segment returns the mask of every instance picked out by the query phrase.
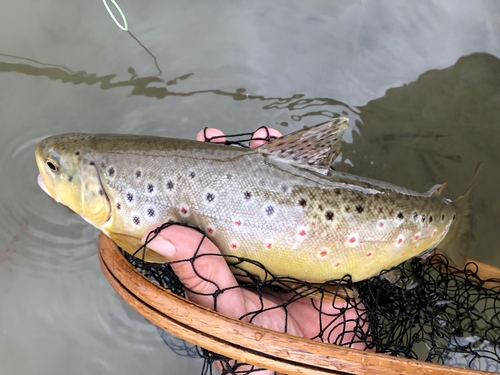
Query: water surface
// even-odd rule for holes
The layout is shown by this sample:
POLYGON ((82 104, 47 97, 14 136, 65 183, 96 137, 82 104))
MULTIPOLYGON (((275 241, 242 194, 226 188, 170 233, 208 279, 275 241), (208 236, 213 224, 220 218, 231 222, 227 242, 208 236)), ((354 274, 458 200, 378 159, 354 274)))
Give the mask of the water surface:
POLYGON ((100 272, 96 254, 97 230, 44 194, 36 184, 35 145, 44 136, 68 132, 103 132, 164 135, 191 139, 204 126, 218 127, 228 133, 248 131, 263 125, 272 126, 285 133, 341 115, 350 117, 351 125, 345 137, 344 151, 337 169, 375 178, 422 191, 437 183, 448 182, 447 196, 454 198, 467 189, 477 162, 485 162, 475 189, 476 237, 470 257, 500 266, 500 254, 496 249, 500 239, 500 202, 498 198, 500 150, 500 3, 492 1, 439 1, 419 3, 392 1, 365 2, 299 1, 208 2, 120 1, 132 34, 119 30, 100 2, 4 0, 0 16, 0 171, 1 175, 0 214, 4 222, 0 229, 0 363, 4 374, 87 374, 104 373, 137 374, 146 368, 149 374, 199 374, 200 361, 176 355, 166 347, 154 328, 121 301, 100 272))

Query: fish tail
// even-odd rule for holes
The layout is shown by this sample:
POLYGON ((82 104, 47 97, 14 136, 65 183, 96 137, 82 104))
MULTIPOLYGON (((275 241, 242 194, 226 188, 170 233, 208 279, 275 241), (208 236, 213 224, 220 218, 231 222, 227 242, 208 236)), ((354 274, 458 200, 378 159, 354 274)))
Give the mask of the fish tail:
POLYGON ((446 256, 452 264, 460 268, 464 266, 468 259, 470 243, 474 238, 473 232, 474 220, 471 206, 472 202, 471 193, 473 187, 476 181, 482 165, 482 161, 476 168, 474 179, 467 191, 452 202, 452 204, 456 212, 456 220, 452 223, 449 231, 439 246, 439 248, 446 256))

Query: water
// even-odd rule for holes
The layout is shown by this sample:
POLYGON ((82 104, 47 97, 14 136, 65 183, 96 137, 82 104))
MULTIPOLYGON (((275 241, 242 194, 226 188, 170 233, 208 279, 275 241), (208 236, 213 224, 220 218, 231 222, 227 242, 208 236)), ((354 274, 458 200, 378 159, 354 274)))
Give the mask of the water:
POLYGON ((500 147, 500 3, 492 1, 439 1, 414 4, 396 1, 360 2, 308 1, 243 2, 120 1, 132 34, 122 31, 115 25, 100 2, 4 0, 0 14, 0 216, 4 219, 0 231, 0 361, 3 374, 87 374, 102 373, 137 374, 146 367, 150 374, 199 374, 201 361, 176 355, 163 344, 155 329, 119 299, 100 272, 96 255, 97 231, 43 193, 36 184, 35 143, 47 135, 74 131, 153 134, 192 138, 204 126, 218 127, 229 133, 248 131, 265 124, 286 133, 342 113, 352 120, 338 169, 399 184, 422 191, 437 183, 449 181, 447 196, 454 198, 468 188, 476 163, 485 162, 474 191, 477 226, 471 257, 500 267, 499 240, 500 202, 498 198, 500 147))

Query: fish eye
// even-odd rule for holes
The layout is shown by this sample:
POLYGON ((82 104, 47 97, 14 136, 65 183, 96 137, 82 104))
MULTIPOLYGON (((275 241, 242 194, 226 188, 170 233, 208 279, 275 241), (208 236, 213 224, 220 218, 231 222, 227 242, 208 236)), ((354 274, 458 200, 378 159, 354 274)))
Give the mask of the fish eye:
POLYGON ((47 159, 46 162, 47 166, 54 172, 58 172, 59 171, 59 167, 57 163, 54 161, 50 159, 47 159))

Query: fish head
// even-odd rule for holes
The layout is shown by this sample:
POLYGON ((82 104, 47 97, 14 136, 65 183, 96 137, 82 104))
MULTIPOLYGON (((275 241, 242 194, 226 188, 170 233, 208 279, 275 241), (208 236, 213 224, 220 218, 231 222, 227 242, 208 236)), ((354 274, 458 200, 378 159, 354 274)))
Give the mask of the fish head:
POLYGON ((94 164, 94 154, 92 145, 94 140, 93 136, 85 134, 65 134, 44 139, 37 146, 35 155, 40 174, 38 175, 37 182, 46 193, 58 202, 67 206, 97 228, 101 228, 111 217, 111 205, 101 181, 98 167, 94 164))

